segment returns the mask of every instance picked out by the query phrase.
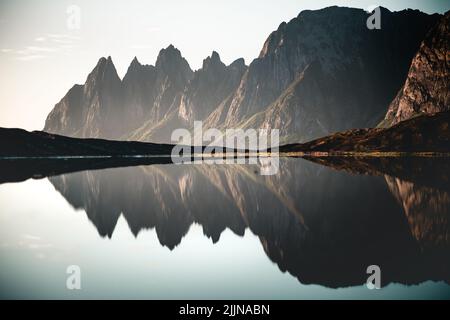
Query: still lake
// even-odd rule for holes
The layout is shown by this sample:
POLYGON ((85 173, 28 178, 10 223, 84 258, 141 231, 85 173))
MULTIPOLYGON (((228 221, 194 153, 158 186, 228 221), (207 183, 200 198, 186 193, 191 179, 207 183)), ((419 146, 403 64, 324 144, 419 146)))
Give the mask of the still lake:
POLYGON ((321 163, 300 158, 281 158, 277 175, 261 176, 260 165, 158 164, 80 171, 35 179, 10 179, 16 173, 9 170, 7 179, 0 184, 0 298, 7 299, 69 299, 100 298, 175 299, 450 299, 450 189, 448 159, 399 161, 394 160, 321 163), (81 271, 81 290, 66 289, 67 269, 69 265, 78 265, 81 271), (369 265, 379 265, 381 272, 382 289, 370 291, 366 285, 369 265))

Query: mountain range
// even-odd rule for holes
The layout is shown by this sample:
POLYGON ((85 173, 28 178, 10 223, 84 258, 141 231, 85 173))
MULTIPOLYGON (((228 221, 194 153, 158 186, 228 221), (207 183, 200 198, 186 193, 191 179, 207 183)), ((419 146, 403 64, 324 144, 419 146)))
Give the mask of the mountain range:
POLYGON ((280 142, 304 142, 342 130, 380 126, 387 127, 422 112, 429 113, 448 110, 448 63, 449 59, 448 40, 448 11, 444 16, 437 14, 429 15, 416 10, 390 11, 381 7, 381 29, 369 30, 365 23, 370 14, 363 10, 343 7, 330 7, 319 10, 303 11, 291 21, 282 23, 267 38, 258 57, 246 66, 243 59, 238 59, 227 66, 222 62, 218 53, 214 52, 204 60, 201 69, 193 71, 178 49, 171 45, 161 50, 154 65, 143 65, 135 58, 131 63, 123 79, 119 77, 111 58, 101 58, 83 85, 74 85, 49 114, 43 131, 75 137, 147 141, 171 144, 171 132, 178 128, 192 129, 194 121, 202 120, 204 128, 251 128, 280 129, 280 142))

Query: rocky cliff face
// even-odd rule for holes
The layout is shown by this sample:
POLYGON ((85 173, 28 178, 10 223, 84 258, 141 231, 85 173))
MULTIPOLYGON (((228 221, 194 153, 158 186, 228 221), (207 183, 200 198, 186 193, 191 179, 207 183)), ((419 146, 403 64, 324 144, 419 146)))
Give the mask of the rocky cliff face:
POLYGON ((370 30, 366 27, 367 13, 361 10, 335 7, 314 11, 304 11, 288 23, 282 23, 277 30, 271 34, 265 43, 258 59, 253 61, 234 96, 225 121, 225 126, 233 126, 279 128, 285 141, 305 141, 338 131, 356 127, 374 127, 382 118, 388 105, 403 82, 412 58, 419 48, 420 42, 436 20, 437 16, 429 16, 416 11, 391 12, 381 7, 381 30, 370 30))
POLYGON ((193 73, 187 62, 181 55, 178 49, 171 45, 160 51, 155 66, 140 64, 137 58, 133 59, 122 81, 118 76, 111 58, 101 58, 97 65, 88 77, 84 85, 76 85, 68 93, 54 108, 47 118, 44 130, 51 133, 55 133, 78 137, 86 137, 118 139, 142 126, 146 122, 157 123, 166 117, 174 108, 178 107, 182 91, 192 77, 193 73))
POLYGON ((221 102, 232 94, 237 87, 246 68, 243 59, 238 59, 228 66, 221 62, 219 55, 215 52, 204 60, 203 67, 194 73, 178 49, 171 45, 160 51, 155 66, 142 64, 134 57, 122 81, 118 76, 111 59, 102 58, 88 77, 84 85, 75 85, 54 108, 47 118, 44 131, 78 137, 85 137, 164 141, 168 142, 172 129, 183 127, 190 127, 194 120, 204 120, 221 102))
POLYGON ((123 102, 121 92, 121 81, 117 74, 115 67, 110 57, 106 58, 101 58, 94 69, 88 76, 84 85, 75 85, 66 95, 54 108, 47 118, 45 126, 45 130, 49 132, 58 133, 78 137, 109 137, 114 138, 120 136, 124 131, 123 122, 120 116, 123 114, 123 102))
POLYGON ((193 79, 185 89, 182 96, 179 114, 182 118, 191 123, 195 120, 204 120, 211 112, 215 110, 220 103, 236 89, 241 79, 243 73, 246 69, 243 59, 239 59, 233 62, 230 66, 226 66, 221 60, 217 52, 213 52, 212 55, 204 60, 202 68, 195 73, 193 79))
POLYGON ((90 76, 84 86, 75 86, 55 107, 48 118, 44 130, 54 133, 83 137, 99 137, 141 140, 156 142, 169 142, 172 131, 177 128, 191 128, 194 120, 204 120, 204 128, 254 128, 281 129, 281 142, 301 142, 350 128, 374 126, 382 120, 387 108, 406 77, 410 63, 426 34, 437 21, 440 15, 429 15, 413 10, 394 12, 381 8, 381 30, 369 30, 365 24, 369 14, 359 9, 332 7, 314 11, 304 11, 288 23, 283 22, 276 31, 272 32, 264 44, 259 56, 247 68, 241 58, 227 66, 222 63, 218 54, 214 52, 205 60, 201 69, 193 72, 179 51, 172 46, 161 51, 154 67, 141 65, 135 58, 122 82, 119 80, 110 59, 102 59, 98 65, 106 64, 111 71, 102 76, 102 72, 95 72, 99 78, 90 76))
POLYGON ((449 92, 450 84, 449 70, 450 66, 450 12, 447 12, 435 27, 430 31, 421 45, 411 64, 406 81, 391 104, 384 120, 380 126, 390 126, 399 122, 424 113, 428 114, 433 113, 450 110, 450 96, 449 92))
POLYGON ((63 133, 72 136, 76 136, 77 131, 81 128, 84 122, 82 118, 83 92, 84 85, 75 84, 54 108, 47 117, 44 130, 57 133, 63 133))
POLYGON ((181 97, 181 93, 193 76, 193 72, 190 68, 187 62, 181 55, 180 51, 171 45, 166 49, 161 51, 157 59, 155 66, 157 73, 157 79, 155 88, 156 92, 156 96, 148 120, 155 123, 161 121, 173 108, 177 108, 179 105, 181 97))
POLYGON ((142 119, 147 119, 150 115, 150 110, 149 106, 153 105, 156 93, 154 89, 156 85, 157 77, 156 67, 149 65, 144 65, 140 64, 136 57, 135 57, 129 67, 123 81, 123 92, 124 98, 127 103, 127 108, 128 112, 124 115, 125 117, 124 121, 127 125, 129 131, 136 129, 138 125, 142 123, 142 119))
POLYGON ((159 121, 154 122, 154 117, 150 117, 144 125, 130 134, 126 139, 162 142, 169 142, 172 131, 177 128, 191 129, 194 121, 204 120, 212 113, 217 110, 222 102, 231 96, 238 86, 243 74, 247 68, 243 59, 237 59, 227 67, 220 59, 218 52, 213 52, 210 57, 205 58, 201 69, 195 71, 191 79, 186 85, 183 90, 178 93, 178 98, 164 118, 159 121))

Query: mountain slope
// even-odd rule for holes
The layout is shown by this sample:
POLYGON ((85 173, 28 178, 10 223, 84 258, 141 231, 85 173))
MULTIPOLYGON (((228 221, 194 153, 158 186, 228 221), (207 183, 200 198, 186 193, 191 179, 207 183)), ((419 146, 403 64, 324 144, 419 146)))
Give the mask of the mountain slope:
POLYGON ((118 137, 124 132, 123 122, 121 116, 123 113, 123 102, 121 92, 121 82, 110 56, 107 58, 101 58, 94 69, 88 76, 84 85, 75 85, 66 95, 54 108, 47 118, 44 129, 45 131, 53 133, 59 133, 76 137, 109 137, 113 138, 118 137))
POLYGON ((433 113, 450 110, 450 95, 449 91, 450 85, 450 10, 429 33, 422 43, 418 52, 412 61, 406 81, 391 104, 383 122, 379 125, 386 127, 418 115, 424 113, 433 113))
POLYGON ((158 122, 154 122, 152 117, 141 127, 125 137, 125 139, 168 143, 173 130, 179 128, 192 128, 194 121, 200 121, 204 120, 229 96, 235 91, 246 68, 245 64, 243 59, 237 59, 227 67, 220 59, 218 52, 213 52, 210 56, 203 60, 202 68, 196 71, 191 79, 186 85, 177 102, 166 116, 158 122))
POLYGON ((149 65, 142 65, 135 57, 131 63, 123 79, 123 91, 124 99, 127 104, 127 111, 124 115, 124 122, 127 126, 126 132, 134 130, 142 123, 143 119, 149 118, 150 114, 150 110, 149 106, 153 105, 156 97, 156 93, 154 89, 156 87, 157 75, 156 67, 149 65))
POLYGON ((403 82, 409 65, 426 33, 437 20, 437 15, 429 16, 418 11, 408 10, 393 13, 381 7, 382 25, 381 30, 369 30, 366 26, 367 13, 362 10, 346 8, 331 7, 315 11, 302 11, 299 16, 288 23, 282 23, 277 30, 271 34, 265 43, 259 57, 250 64, 249 68, 232 100, 224 123, 226 128, 241 125, 249 127, 279 128, 285 140, 292 141, 288 136, 293 136, 296 141, 306 141, 331 133, 357 127, 374 127, 382 118, 388 105, 403 82), (241 122, 261 112, 259 121, 241 122))

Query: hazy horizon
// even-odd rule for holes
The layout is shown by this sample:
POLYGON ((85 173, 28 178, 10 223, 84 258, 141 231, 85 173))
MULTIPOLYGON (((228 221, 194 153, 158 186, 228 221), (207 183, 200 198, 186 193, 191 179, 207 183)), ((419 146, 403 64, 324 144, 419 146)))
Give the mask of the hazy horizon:
POLYGON ((267 36, 282 22, 290 20, 306 9, 318 9, 334 5, 362 8, 381 5, 392 11, 399 11, 407 8, 418 9, 429 14, 446 12, 450 7, 448 1, 369 1, 300 1, 286 0, 275 3, 250 1, 241 4, 238 0, 210 3, 205 0, 189 2, 173 1, 157 1, 150 3, 143 1, 135 1, 128 3, 117 1, 62 1, 56 2, 47 0, 27 1, 0 0, 0 64, 2 71, 0 78, 0 97, 2 104, 0 111, 0 127, 18 127, 30 130, 42 130, 47 115, 55 105, 76 82, 82 84, 101 56, 111 56, 121 79, 135 55, 142 64, 154 64, 159 51, 171 44, 178 48, 193 70, 200 68, 203 60, 214 50, 218 52, 223 62, 227 64, 242 57, 248 65, 257 57, 267 36), (66 10, 75 4, 81 11, 80 28, 70 29, 67 24, 69 14, 66 10))

